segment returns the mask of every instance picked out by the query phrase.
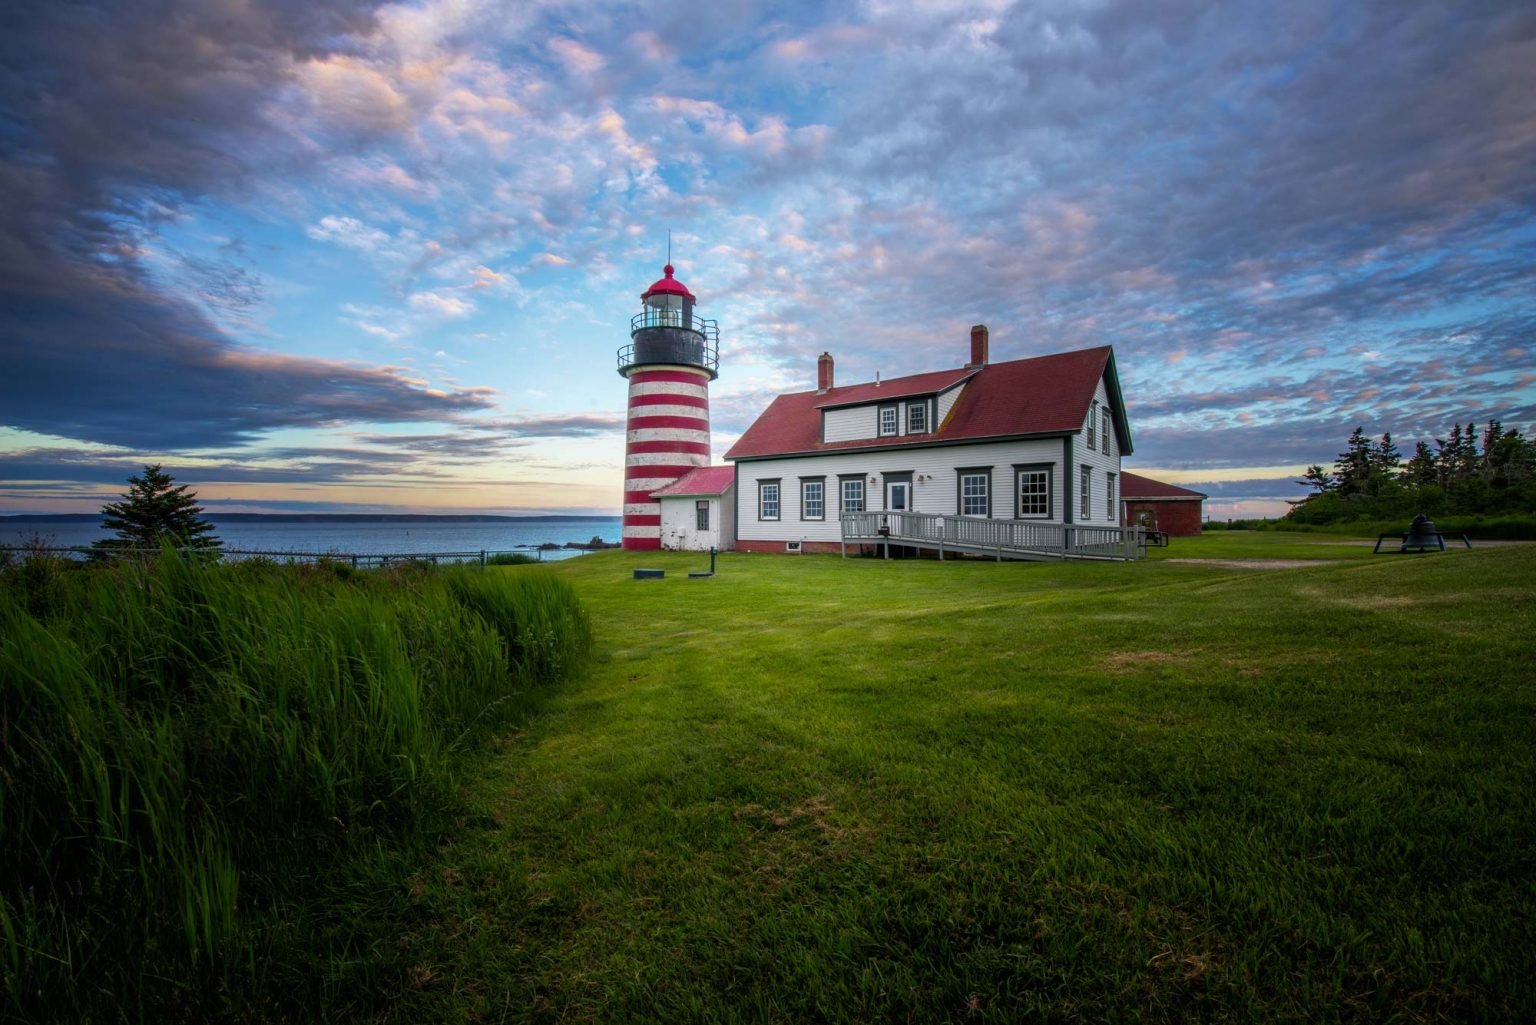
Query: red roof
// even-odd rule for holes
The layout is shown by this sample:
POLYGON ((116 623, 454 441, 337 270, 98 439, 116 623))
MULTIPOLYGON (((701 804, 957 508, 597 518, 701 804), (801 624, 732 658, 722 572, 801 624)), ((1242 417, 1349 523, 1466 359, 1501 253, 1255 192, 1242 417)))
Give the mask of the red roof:
POLYGON ((673 277, 674 268, 670 263, 664 266, 664 277, 653 283, 641 296, 642 300, 648 299, 654 294, 672 294, 684 296, 690 301, 695 301, 695 296, 680 282, 673 277))
POLYGON ((1069 434, 1082 428, 1099 379, 1106 377, 1123 452, 1130 453, 1131 446, 1111 350, 1106 346, 1077 351, 894 379, 876 386, 870 382, 826 391, 794 393, 778 396, 726 454, 725 459, 755 458, 1020 436, 1069 434), (822 409, 937 392, 965 380, 961 395, 945 421, 931 434, 898 438, 876 437, 830 443, 821 441, 822 409))
POLYGON ((1205 494, 1141 476, 1133 473, 1122 471, 1120 480, 1121 496, 1123 500, 1172 499, 1194 500, 1208 498, 1205 494))
POLYGON ((708 496, 719 495, 734 484, 736 469, 732 466, 711 466, 694 469, 665 487, 652 492, 652 497, 695 496, 708 496))
POLYGON ((824 409, 894 400, 939 392, 971 375, 975 370, 960 369, 927 373, 875 383, 868 383, 832 389, 816 396, 820 400, 816 408, 824 409))

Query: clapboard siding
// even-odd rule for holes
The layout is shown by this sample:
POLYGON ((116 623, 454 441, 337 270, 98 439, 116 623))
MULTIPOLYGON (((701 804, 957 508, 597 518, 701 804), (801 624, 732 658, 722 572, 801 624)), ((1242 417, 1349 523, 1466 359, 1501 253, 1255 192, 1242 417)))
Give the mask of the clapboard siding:
POLYGON ((848 408, 823 411, 824 442, 835 442, 871 438, 875 437, 878 429, 877 418, 877 406, 856 406, 848 408))
POLYGON ((863 451, 738 462, 738 513, 735 533, 741 541, 775 541, 792 540, 835 541, 840 538, 838 475, 859 474, 865 481, 867 510, 878 511, 885 507, 884 480, 888 474, 913 474, 912 507, 915 512, 954 515, 959 511, 958 469, 990 466, 992 518, 1011 519, 1016 511, 1014 464, 1045 464, 1053 466, 1051 522, 1062 522, 1067 500, 1077 502, 1076 481, 1067 481, 1064 473, 1067 445, 1073 447, 1073 475, 1082 464, 1094 469, 1095 506, 1089 518, 1074 517, 1074 521, 1097 525, 1114 524, 1118 518, 1104 515, 1103 473, 1119 471, 1118 458, 1088 451, 1080 434, 1072 438, 1052 437, 874 452, 863 451), (826 477, 826 518, 819 521, 801 519, 801 477, 826 477), (758 480, 775 479, 781 482, 781 518, 775 522, 758 519, 758 480))
POLYGON ((937 404, 936 425, 942 425, 964 389, 964 382, 938 395, 937 404))

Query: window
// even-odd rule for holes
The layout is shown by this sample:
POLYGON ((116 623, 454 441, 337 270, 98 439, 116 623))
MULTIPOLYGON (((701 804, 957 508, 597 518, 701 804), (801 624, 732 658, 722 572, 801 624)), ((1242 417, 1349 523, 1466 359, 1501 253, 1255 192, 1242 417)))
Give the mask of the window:
POLYGON ((927 403, 923 401, 908 404, 907 410, 908 414, 908 434, 914 434, 927 433, 927 403))
POLYGON ((959 511, 962 516, 990 516, 990 467, 986 469, 959 470, 959 511))
POLYGON ((1052 470, 1050 465, 1016 466, 1018 480, 1017 495, 1017 518, 1048 518, 1051 514, 1050 485, 1052 470))
POLYGON ((1110 454, 1110 442, 1111 438, 1110 427, 1110 418, 1108 410, 1106 406, 1101 412, 1101 445, 1102 451, 1106 454, 1110 454))
POLYGON ((885 406, 879 408, 879 436, 895 436, 898 432, 898 412, 896 406, 885 406))
POLYGON ((778 520, 780 516, 780 482, 776 480, 766 481, 759 481, 759 520, 778 520))
POLYGON ((1081 470, 1080 516, 1085 520, 1091 518, 1091 491, 1092 469, 1085 465, 1081 470))
POLYGON ((1118 522, 1118 516, 1116 506, 1116 473, 1106 473, 1106 513, 1111 522, 1118 522))
POLYGON ((824 478, 803 479, 801 483, 802 491, 802 519, 811 520, 821 520, 825 518, 824 485, 824 478))
POLYGON ((855 477, 840 478, 842 506, 842 513, 864 512, 865 508, 865 484, 862 474, 855 477))
POLYGON ((1096 447, 1095 426, 1098 418, 1097 414, 1098 404, 1096 401, 1091 406, 1086 425, 1086 446, 1091 450, 1096 447))
POLYGON ((705 531, 709 530, 710 512, 710 502, 707 500, 698 500, 696 503, 696 522, 697 530, 701 531, 705 531))

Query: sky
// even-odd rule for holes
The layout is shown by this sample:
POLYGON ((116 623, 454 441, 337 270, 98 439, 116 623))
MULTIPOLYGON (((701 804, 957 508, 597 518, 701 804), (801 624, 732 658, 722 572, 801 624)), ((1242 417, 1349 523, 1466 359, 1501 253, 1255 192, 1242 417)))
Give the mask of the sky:
POLYGON ((618 514, 627 394, 614 355, 667 255, 720 331, 720 375, 710 394, 716 462, 776 393, 814 388, 816 355, 831 352, 840 384, 960 366, 969 358, 969 325, 988 324, 993 361, 1112 344, 1136 447, 1124 468, 1205 491, 1212 518, 1282 513, 1308 463, 1330 464, 1353 428, 1392 433, 1401 450, 1469 421, 1536 427, 1536 4, 1517 2, 950 2, 632 4, 601 2, 147 0, 20 4, 0 34, 0 513, 97 511, 144 463, 161 463, 212 511, 618 514))

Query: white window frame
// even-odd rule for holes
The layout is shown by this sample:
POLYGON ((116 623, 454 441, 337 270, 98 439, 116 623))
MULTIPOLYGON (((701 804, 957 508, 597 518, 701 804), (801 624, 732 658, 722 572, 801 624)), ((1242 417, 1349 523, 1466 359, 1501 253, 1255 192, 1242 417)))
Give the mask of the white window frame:
POLYGON ((1098 418, 1098 404, 1095 400, 1091 405, 1086 427, 1086 446, 1089 450, 1093 450, 1097 447, 1095 431, 1098 418))
POLYGON ((779 521, 781 517, 781 500, 782 494, 779 480, 765 480, 759 482, 759 502, 758 519, 765 522, 779 521), (772 515, 767 514, 771 505, 772 515))
POLYGON ((878 435, 882 437, 896 436, 899 432, 899 419, 898 410, 895 405, 878 407, 877 417, 878 423, 878 435), (887 430, 886 414, 889 414, 889 426, 887 430))
POLYGON ((867 511, 867 504, 865 482, 862 475, 857 478, 842 479, 839 483, 840 509, 842 513, 861 512, 867 511), (851 484, 858 489, 857 508, 850 508, 848 491, 851 484))
POLYGON ((1113 522, 1118 522, 1118 515, 1116 507, 1116 493, 1117 475, 1113 472, 1106 471, 1106 509, 1108 518, 1113 522))
POLYGON ((1080 517, 1085 520, 1091 519, 1091 492, 1092 468, 1088 466, 1082 466, 1080 473, 1080 485, 1081 489, 1080 502, 1080 517))
POLYGON ((825 520, 825 479, 801 480, 802 494, 802 520, 825 520), (816 493, 814 497, 810 494, 813 488, 816 493), (816 513, 811 511, 814 506, 816 513))
POLYGON ((926 401, 908 402, 907 407, 907 435, 929 433, 928 426, 928 407, 926 401), (921 420, 920 424, 914 425, 914 419, 921 420))
POLYGON ((1110 424, 1110 416, 1108 407, 1101 408, 1101 450, 1106 455, 1110 454, 1110 443, 1111 439, 1110 424))
POLYGON ((1015 471, 1015 510, 1018 519, 1050 519, 1052 512, 1051 487, 1053 474, 1050 466, 1017 467, 1015 471), (1038 478, 1042 486, 1039 492, 1032 490, 1026 495, 1023 489, 1026 478, 1038 478), (1039 512, 1026 511, 1026 505, 1041 507, 1039 512), (1026 503, 1026 497, 1030 500, 1026 503))
POLYGON ((990 490, 991 476, 990 471, 979 469, 959 470, 957 488, 959 516, 990 517, 991 511, 990 490), (968 484, 979 481, 979 485, 967 493, 968 484))

